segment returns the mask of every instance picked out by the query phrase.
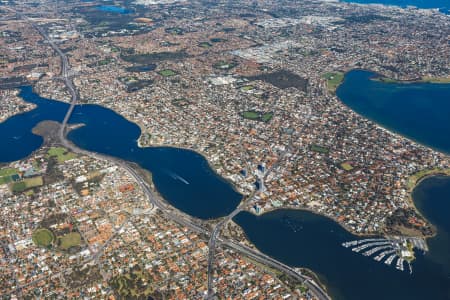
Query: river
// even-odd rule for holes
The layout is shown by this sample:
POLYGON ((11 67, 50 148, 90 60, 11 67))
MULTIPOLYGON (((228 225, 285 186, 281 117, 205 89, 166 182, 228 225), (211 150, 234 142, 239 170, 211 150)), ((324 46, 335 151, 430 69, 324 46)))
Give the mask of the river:
MULTIPOLYGON (((203 156, 193 151, 168 147, 155 147, 141 148, 136 144, 140 134, 140 128, 113 111, 98 105, 77 105, 69 121, 73 124, 83 123, 86 125, 69 133, 68 138, 78 146, 84 149, 110 155, 134 162, 153 173, 154 183, 160 194, 173 206, 195 217, 203 219, 217 218, 231 213, 240 202, 242 195, 235 191, 232 186, 212 170, 203 156)), ((68 104, 43 98, 34 93, 31 87, 22 87, 19 96, 26 101, 37 104, 37 109, 12 117, 0 124, 0 139, 2 143, 0 150, 0 162, 7 162, 22 159, 41 146, 43 139, 31 133, 32 128, 41 121, 46 120, 61 121, 68 108, 68 104)))
POLYGON ((402 7, 413 6, 418 8, 429 9, 439 9, 443 12, 448 14, 450 7, 450 2, 447 0, 340 0, 341 2, 345 2, 365 4, 374 4, 393 5, 402 7))
MULTIPOLYGON (((425 254, 416 253, 417 258, 413 265, 414 271, 412 275, 355 253, 341 246, 342 242, 358 239, 330 219, 306 211, 278 210, 258 217, 246 212, 240 213, 234 219, 244 230, 249 239, 262 251, 289 265, 309 268, 316 272, 327 286, 332 296, 337 299, 450 299, 450 268, 449 255, 450 227, 448 217, 450 201, 450 177, 435 177, 424 180, 413 192, 415 204, 438 229, 437 236, 429 240, 430 251, 425 254)), ((68 138, 81 148, 118 157, 135 162, 152 172, 155 186, 164 198, 175 207, 193 216, 203 219, 211 219, 226 215, 238 205, 242 197, 230 184, 214 173, 204 158, 196 152, 176 148, 162 147, 139 148, 136 143, 140 133, 139 127, 111 110, 95 105, 78 105, 74 111, 69 123, 82 123, 86 125, 71 132, 68 138)), ((400 132, 437 149, 450 152, 450 145, 439 134, 449 135, 449 124, 431 124, 446 121, 444 108, 448 103, 440 98, 448 92, 448 85, 414 84, 388 84, 374 81, 370 79, 374 74, 366 71, 353 71, 349 73, 337 93, 349 107, 391 129, 400 132), (408 120, 421 120, 424 125, 414 127, 426 131, 407 131, 408 120), (418 100, 424 97, 433 103, 423 103, 418 100), (415 108, 417 104, 425 105, 427 110, 415 108), (417 100, 411 92, 411 88, 418 93, 417 100), (398 119, 398 124, 392 122, 391 118, 398 119), (398 117, 407 114, 417 114, 412 116, 398 117), (437 92, 430 94, 435 88, 437 92)), ((45 120, 61 121, 68 107, 65 103, 42 98, 35 94, 30 87, 23 87, 19 95, 26 101, 37 104, 37 109, 12 117, 0 124, 0 161, 6 162, 22 159, 41 146, 42 138, 31 133, 31 129, 39 122, 45 120)))
POLYGON ((353 70, 346 74, 344 81, 338 88, 336 93, 343 103, 358 113, 393 131, 397 132, 418 142, 445 153, 450 153, 450 118, 450 84, 416 83, 385 83, 380 81, 372 80, 377 75, 372 72, 361 70, 353 70))
MULTIPOLYGON (((433 299, 438 300, 450 299, 450 221, 448 217, 450 212, 450 177, 441 177, 435 176, 422 181, 413 191, 414 203, 430 222, 437 226, 438 232, 436 236, 428 240, 429 251, 425 254, 416 252, 417 259, 413 263, 413 275, 402 272, 342 247, 340 243, 363 238, 352 235, 330 219, 306 211, 280 210, 268 213, 258 217, 249 213, 242 213, 234 219, 244 230, 250 240, 262 251, 292 266, 303 266, 316 271, 334 299, 433 299)), ((373 80, 376 74, 368 71, 355 70, 346 74, 344 81, 337 90, 337 95, 343 103, 361 115, 383 126, 428 146, 450 154, 450 84, 410 83, 385 83, 373 80)))

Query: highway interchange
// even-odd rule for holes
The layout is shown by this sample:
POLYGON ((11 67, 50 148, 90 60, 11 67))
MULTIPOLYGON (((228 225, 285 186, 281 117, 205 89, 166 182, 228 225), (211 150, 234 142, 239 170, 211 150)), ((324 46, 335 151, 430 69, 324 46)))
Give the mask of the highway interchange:
MULTIPOLYGON (((93 157, 102 160, 106 160, 127 170, 142 189, 145 194, 154 207, 159 209, 171 220, 196 232, 204 235, 209 238, 208 273, 208 292, 205 298, 210 300, 215 298, 213 286, 213 270, 216 245, 217 244, 227 247, 260 263, 280 271, 292 278, 302 283, 306 286, 321 300, 331 299, 324 290, 309 277, 299 273, 294 269, 260 252, 239 243, 223 238, 219 237, 221 229, 235 216, 246 208, 252 201, 253 195, 245 198, 233 212, 219 221, 212 231, 199 220, 191 217, 179 211, 167 204, 160 196, 155 194, 144 177, 138 169, 130 163, 113 157, 80 149, 66 138, 66 132, 67 124, 76 105, 78 100, 78 95, 72 81, 70 74, 70 66, 67 57, 55 43, 49 37, 46 32, 31 19, 19 12, 9 9, 17 14, 18 17, 23 19, 35 28, 61 58, 61 76, 71 96, 70 105, 65 115, 59 131, 59 139, 61 144, 68 149, 76 153, 93 157)), ((92 254, 88 261, 98 263, 98 260, 102 253, 112 239, 111 237, 97 253, 92 254)), ((271 170, 268 170, 264 177, 265 179, 271 170)), ((281 160, 286 152, 280 156, 279 162, 281 160)), ((122 227, 115 231, 117 232, 121 231, 122 227)), ((272 169, 278 164, 274 164, 271 169, 272 169)))

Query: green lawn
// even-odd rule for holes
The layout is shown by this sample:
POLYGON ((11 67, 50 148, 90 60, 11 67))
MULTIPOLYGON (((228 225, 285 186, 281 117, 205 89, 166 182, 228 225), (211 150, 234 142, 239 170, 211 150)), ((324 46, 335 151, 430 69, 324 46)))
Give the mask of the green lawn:
POLYGON ((43 185, 43 180, 42 176, 38 176, 36 177, 28 178, 24 179, 24 181, 26 185, 27 188, 31 188, 41 186, 43 185))
POLYGON ((339 85, 341 84, 344 78, 344 73, 340 72, 331 72, 324 74, 322 77, 326 79, 327 81, 327 87, 328 91, 334 93, 339 85))
POLYGON ((350 171, 354 168, 353 167, 351 164, 347 162, 344 162, 340 164, 341 168, 345 170, 346 171, 350 171))
POLYGON ((54 235, 50 230, 43 228, 39 228, 41 229, 38 229, 33 232, 32 239, 33 241, 37 246, 48 247, 51 245, 54 240, 54 235))
POLYGON ((246 111, 242 113, 242 116, 246 119, 257 121, 269 122, 272 118, 273 117, 273 113, 271 112, 262 113, 254 111, 246 111))
POLYGON ((0 177, 9 176, 13 175, 18 173, 18 170, 13 168, 3 168, 5 169, 0 169, 0 177))
POLYGON ((25 182, 23 181, 19 182, 17 182, 12 184, 11 189, 12 191, 17 193, 25 191, 27 188, 27 186, 25 182))
POLYGON ((43 184, 43 180, 42 176, 36 176, 38 177, 27 178, 22 181, 12 183, 11 188, 12 191, 17 193, 18 192, 22 192, 28 189, 40 186, 44 185, 43 184))
POLYGON ((213 65, 213 67, 218 69, 227 70, 234 68, 237 64, 233 62, 219 61, 213 65))
POLYGON ((316 152, 325 154, 329 153, 329 149, 318 145, 313 144, 313 145, 310 146, 310 150, 316 152))
POLYGON ((169 77, 177 75, 178 74, 174 71, 170 69, 166 69, 158 72, 161 76, 165 77, 169 77))
POLYGON ((248 91, 255 89, 254 88, 254 87, 250 85, 245 85, 247 86, 244 86, 240 89, 245 92, 248 91))
POLYGON ((112 62, 114 60, 110 58, 106 58, 108 59, 104 59, 97 62, 99 66, 103 66, 108 64, 112 62))
POLYGON ((199 47, 204 48, 209 48, 213 46, 209 43, 207 42, 206 42, 202 42, 198 44, 199 47))
POLYGON ((79 233, 77 232, 71 232, 73 233, 69 233, 61 237, 58 237, 58 247, 63 250, 66 250, 74 246, 76 246, 80 245, 81 241, 81 237, 79 233))
POLYGON ((258 120, 260 118, 260 114, 256 112, 252 111, 247 111, 243 112, 243 117, 247 119, 254 120, 258 120))
POLYGON ((11 176, 3 176, 5 177, 0 177, 0 185, 10 183, 12 180, 11 176))
POLYGON ((67 149, 60 147, 52 147, 48 150, 47 155, 50 157, 56 157, 59 163, 62 163, 68 160, 76 158, 76 154, 67 151, 67 149))
POLYGON ((273 117, 273 113, 265 113, 261 116, 261 120, 264 122, 269 122, 272 118, 273 117))
POLYGON ((0 169, 0 185, 10 183, 12 180, 13 182, 12 176, 18 174, 18 170, 17 170, 13 168, 3 168, 5 169, 0 169))

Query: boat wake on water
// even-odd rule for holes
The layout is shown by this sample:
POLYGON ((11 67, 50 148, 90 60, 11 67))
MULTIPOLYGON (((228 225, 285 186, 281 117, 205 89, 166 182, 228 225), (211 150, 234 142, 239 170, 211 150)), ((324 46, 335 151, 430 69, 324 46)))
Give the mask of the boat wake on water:
POLYGON ((185 179, 179 175, 171 171, 167 170, 165 170, 165 174, 166 173, 171 177, 176 180, 178 180, 182 182, 187 185, 191 184, 185 179))

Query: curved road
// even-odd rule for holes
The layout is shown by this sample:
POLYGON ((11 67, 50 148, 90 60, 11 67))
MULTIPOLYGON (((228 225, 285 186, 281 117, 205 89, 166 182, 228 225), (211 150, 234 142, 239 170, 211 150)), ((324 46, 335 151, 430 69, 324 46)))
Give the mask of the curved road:
MULTIPOLYGON (((321 300, 329 300, 330 298, 326 292, 315 282, 309 277, 299 273, 294 269, 258 251, 256 251, 244 245, 236 243, 232 241, 221 239, 219 235, 222 228, 239 213, 245 209, 252 201, 256 191, 245 199, 244 199, 236 209, 217 224, 213 230, 208 243, 209 253, 208 252, 207 291, 206 300, 214 299, 213 281, 214 271, 214 262, 216 243, 218 242, 265 265, 275 268, 293 278, 301 282, 306 286, 321 300)), ((286 150, 281 153, 279 158, 264 175, 263 180, 280 164, 284 157, 289 151, 291 147, 291 140, 286 150)))
MULTIPOLYGON (((60 49, 49 37, 45 31, 41 28, 31 19, 17 11, 7 8, 28 22, 47 40, 50 45, 61 58, 61 75, 71 96, 71 100, 69 108, 63 120, 59 133, 60 142, 67 148, 73 152, 109 161, 126 169, 140 186, 148 198, 152 205, 162 210, 169 219, 194 231, 200 233, 210 236, 209 245, 210 252, 208 260, 208 298, 213 297, 212 288, 212 278, 214 250, 216 246, 216 241, 234 250, 259 262, 277 269, 290 276, 302 282, 321 300, 330 300, 329 296, 310 278, 299 273, 292 268, 266 255, 240 244, 224 239, 218 238, 218 234, 223 226, 236 215, 243 210, 246 204, 251 201, 251 197, 241 203, 241 205, 223 220, 217 224, 212 233, 207 229, 188 216, 165 204, 163 200, 158 196, 154 195, 153 191, 141 174, 129 163, 113 157, 90 152, 79 148, 66 139, 66 129, 68 121, 78 100, 78 96, 72 81, 69 75, 70 66, 66 55, 60 49)), ((92 257, 96 262, 103 248, 99 252, 95 253, 92 257)))

